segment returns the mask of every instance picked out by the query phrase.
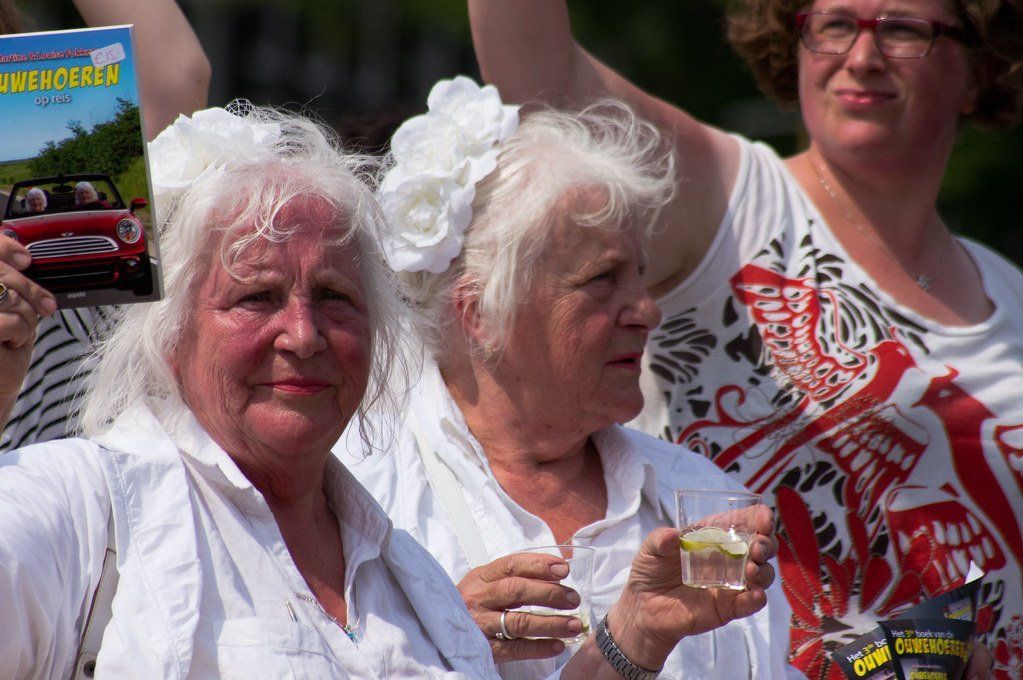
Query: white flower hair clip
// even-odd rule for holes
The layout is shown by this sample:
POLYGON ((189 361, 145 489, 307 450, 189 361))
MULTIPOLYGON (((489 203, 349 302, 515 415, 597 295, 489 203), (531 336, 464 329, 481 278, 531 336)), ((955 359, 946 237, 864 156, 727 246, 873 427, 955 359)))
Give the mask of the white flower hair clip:
POLYGON ((515 132, 518 126, 518 106, 503 105, 496 88, 491 85, 481 87, 465 75, 435 83, 428 97, 428 112, 403 122, 391 140, 391 152, 394 164, 381 181, 378 195, 382 209, 389 223, 389 234, 383 245, 384 257, 394 271, 443 273, 462 250, 464 232, 472 219, 471 205, 475 195, 475 184, 495 169, 501 144, 515 132))
POLYGON ((154 203, 157 214, 162 217, 177 198, 199 179, 223 171, 227 163, 258 158, 261 153, 280 141, 281 131, 278 125, 247 118, 234 111, 244 112, 248 103, 236 102, 227 109, 217 107, 196 111, 190 118, 183 113, 148 145, 148 150, 154 203))

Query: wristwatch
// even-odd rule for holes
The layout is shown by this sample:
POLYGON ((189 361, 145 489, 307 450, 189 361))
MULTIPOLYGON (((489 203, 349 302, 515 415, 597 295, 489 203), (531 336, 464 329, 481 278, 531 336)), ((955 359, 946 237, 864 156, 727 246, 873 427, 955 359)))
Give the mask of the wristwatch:
POLYGON ((656 680, 661 670, 652 671, 639 666, 630 661, 617 646, 607 627, 607 615, 605 615, 598 625, 596 632, 596 644, 610 665, 624 678, 628 680, 656 680))

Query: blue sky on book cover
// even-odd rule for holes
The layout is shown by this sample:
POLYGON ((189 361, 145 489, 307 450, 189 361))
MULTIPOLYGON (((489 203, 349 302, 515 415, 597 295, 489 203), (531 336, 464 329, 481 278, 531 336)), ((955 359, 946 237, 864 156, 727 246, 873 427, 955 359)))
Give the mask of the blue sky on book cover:
POLYGON ((69 121, 77 121, 87 130, 114 118, 120 99, 139 104, 129 27, 113 27, 100 29, 25 34, 0 37, 0 140, 0 162, 36 157, 47 141, 59 142, 72 134, 68 126, 69 121))

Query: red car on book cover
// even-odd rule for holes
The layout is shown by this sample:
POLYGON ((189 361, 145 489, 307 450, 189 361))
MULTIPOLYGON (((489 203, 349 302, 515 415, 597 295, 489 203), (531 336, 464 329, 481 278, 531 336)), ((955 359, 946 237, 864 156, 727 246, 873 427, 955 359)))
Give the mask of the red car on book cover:
POLYGON ((149 295, 154 289, 144 227, 134 212, 149 205, 144 198, 135 198, 126 206, 109 176, 102 174, 69 174, 25 180, 13 184, 0 225, 0 234, 17 240, 32 253, 32 266, 25 272, 28 276, 53 292, 108 288, 133 291, 137 295, 149 295), (95 200, 86 204, 76 203, 75 188, 85 182, 95 190, 95 200))

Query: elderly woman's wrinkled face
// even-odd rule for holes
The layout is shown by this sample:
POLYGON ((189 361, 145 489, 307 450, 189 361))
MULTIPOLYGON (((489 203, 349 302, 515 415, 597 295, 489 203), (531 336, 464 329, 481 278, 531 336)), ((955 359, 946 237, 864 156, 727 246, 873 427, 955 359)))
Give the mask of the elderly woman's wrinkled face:
POLYGON ((98 195, 95 189, 82 183, 76 186, 75 191, 75 205, 84 205, 98 201, 98 195))
MULTIPOLYGON (((324 247, 324 238, 338 233, 334 228, 304 227, 285 243, 257 242, 229 272, 221 265, 219 247, 210 255, 208 272, 195 297, 196 313, 185 329, 174 362, 186 403, 215 441, 233 456, 253 451, 271 455, 298 456, 310 451, 327 452, 360 404, 370 373, 371 333, 356 244, 351 243, 342 249, 324 247)), ((308 217, 310 225, 317 224, 315 214, 308 217)))
POLYGON ((41 195, 35 194, 31 194, 27 196, 26 202, 27 206, 27 211, 35 213, 38 212, 43 212, 45 209, 45 198, 41 195))
POLYGON ((497 368, 540 419, 578 425, 586 434, 636 416, 644 402, 639 386, 641 359, 648 333, 658 325, 661 313, 642 282, 643 258, 640 236, 635 228, 620 233, 576 224, 564 207, 573 206, 588 209, 599 207, 602 197, 589 193, 562 198, 555 208, 559 217, 533 270, 533 284, 517 312, 515 323, 508 336, 497 368))

